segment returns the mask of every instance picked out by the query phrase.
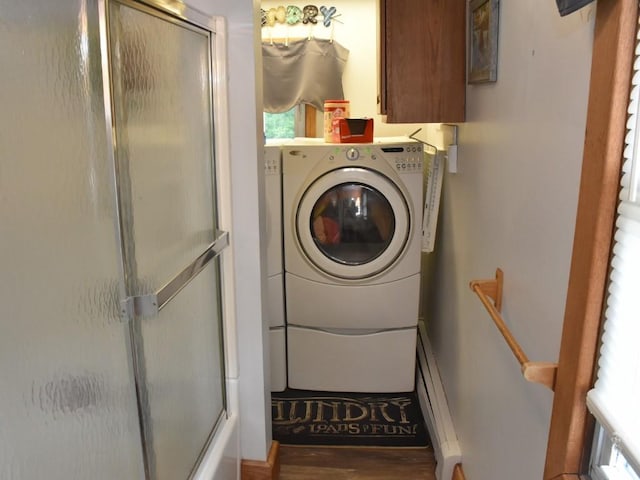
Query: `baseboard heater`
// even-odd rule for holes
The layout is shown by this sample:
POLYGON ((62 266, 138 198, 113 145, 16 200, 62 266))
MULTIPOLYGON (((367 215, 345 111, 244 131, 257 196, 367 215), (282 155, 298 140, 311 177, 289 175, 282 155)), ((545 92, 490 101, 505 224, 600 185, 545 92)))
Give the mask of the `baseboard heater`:
POLYGON ((418 331, 417 353, 416 388, 421 407, 433 445, 436 462, 436 480, 451 480, 454 468, 457 464, 462 462, 462 455, 454 429, 436 362, 428 339, 424 322, 420 321, 418 331))

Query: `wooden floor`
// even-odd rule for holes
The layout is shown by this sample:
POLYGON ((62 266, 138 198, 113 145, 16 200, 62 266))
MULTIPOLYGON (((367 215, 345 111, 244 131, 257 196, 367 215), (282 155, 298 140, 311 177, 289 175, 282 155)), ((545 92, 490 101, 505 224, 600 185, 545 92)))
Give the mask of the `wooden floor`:
POLYGON ((435 460, 432 448, 390 448, 314 447, 285 446, 281 444, 279 452, 280 464, 280 480, 435 480, 435 460))

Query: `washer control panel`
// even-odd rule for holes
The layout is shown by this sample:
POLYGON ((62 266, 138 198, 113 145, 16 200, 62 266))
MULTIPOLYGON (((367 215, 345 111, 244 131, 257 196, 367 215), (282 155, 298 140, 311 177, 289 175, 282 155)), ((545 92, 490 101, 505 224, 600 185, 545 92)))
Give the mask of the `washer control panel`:
POLYGON ((341 158, 356 163, 365 163, 368 161, 376 161, 384 157, 388 163, 394 167, 400 173, 421 173, 423 169, 423 149, 421 144, 395 145, 366 145, 362 145, 341 146, 336 146, 334 150, 330 153, 328 159, 332 162, 341 158))
POLYGON ((399 173, 418 173, 422 172, 423 166, 423 153, 422 144, 415 145, 411 144, 403 147, 397 146, 381 147, 381 149, 392 161, 395 168, 399 173))

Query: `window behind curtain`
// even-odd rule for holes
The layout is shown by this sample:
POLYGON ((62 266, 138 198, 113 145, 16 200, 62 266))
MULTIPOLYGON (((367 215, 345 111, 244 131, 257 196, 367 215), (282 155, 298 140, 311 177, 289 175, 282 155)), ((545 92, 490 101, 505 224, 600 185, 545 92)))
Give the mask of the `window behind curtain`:
POLYGON ((263 118, 265 139, 290 139, 305 136, 305 109, 304 105, 298 105, 283 113, 275 113, 263 112, 263 118))
POLYGON ((638 126, 640 87, 640 35, 637 44, 627 124, 628 130, 625 142, 624 158, 619 205, 607 301, 596 384, 588 394, 587 405, 597 422, 592 454, 591 475, 596 480, 640 480, 640 245, 640 152, 640 130, 638 126))

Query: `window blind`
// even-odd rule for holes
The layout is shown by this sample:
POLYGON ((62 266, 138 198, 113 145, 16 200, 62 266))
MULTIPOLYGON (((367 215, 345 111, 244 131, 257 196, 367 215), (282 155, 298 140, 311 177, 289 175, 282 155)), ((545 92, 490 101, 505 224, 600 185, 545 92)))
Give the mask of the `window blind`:
POLYGON ((638 196, 640 186, 640 131, 638 123, 640 96, 640 34, 636 46, 634 69, 630 97, 619 203, 608 293, 596 382, 587 397, 587 405, 590 411, 608 433, 613 442, 636 472, 640 472, 640 203, 638 196))

